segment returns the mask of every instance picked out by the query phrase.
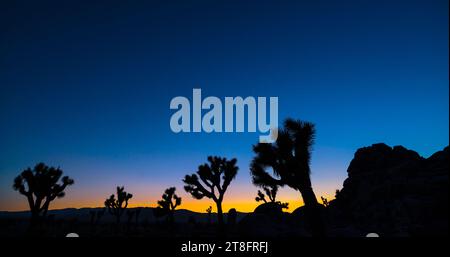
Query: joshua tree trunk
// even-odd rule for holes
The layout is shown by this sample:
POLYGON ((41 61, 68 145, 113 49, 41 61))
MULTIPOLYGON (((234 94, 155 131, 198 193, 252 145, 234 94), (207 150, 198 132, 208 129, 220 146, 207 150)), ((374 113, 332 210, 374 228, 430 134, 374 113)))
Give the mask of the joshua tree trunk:
POLYGON ((171 210, 168 215, 167 217, 168 221, 168 222, 171 226, 174 225, 174 210, 171 210))
POLYGON ((43 218, 40 214, 39 209, 35 208, 31 209, 31 216, 30 223, 27 229, 27 233, 28 233, 32 236, 40 236, 40 233, 42 233, 42 222, 43 218))
POLYGON ((218 224, 217 231, 219 237, 224 237, 225 235, 225 226, 223 218, 222 201, 222 199, 218 199, 218 201, 216 201, 217 209, 218 224))
POLYGON ((315 236, 324 236, 325 234, 321 211, 314 192, 311 186, 306 186, 301 189, 300 192, 304 201, 306 216, 308 220, 311 225, 312 235, 315 236))
POLYGON ((222 202, 223 201, 219 200, 216 202, 218 214, 218 223, 221 227, 223 224, 223 215, 222 206, 222 202))
POLYGON ((34 209, 32 210, 31 211, 31 222, 30 224, 31 228, 35 228, 37 225, 39 221, 39 213, 34 209))
POLYGON ((311 186, 308 186, 301 189, 300 192, 302 196, 305 206, 314 206, 318 204, 318 202, 314 192, 311 186))

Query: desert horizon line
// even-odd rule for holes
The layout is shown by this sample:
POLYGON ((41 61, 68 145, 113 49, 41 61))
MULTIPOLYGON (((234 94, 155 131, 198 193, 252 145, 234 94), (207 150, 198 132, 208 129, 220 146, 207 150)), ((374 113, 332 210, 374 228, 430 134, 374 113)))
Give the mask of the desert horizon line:
MULTIPOLYGON (((240 212, 253 212, 254 210, 260 203, 255 201, 255 199, 240 201, 239 200, 235 201, 231 200, 225 203, 224 201, 225 212, 226 213, 230 210, 228 209, 234 208, 240 212)), ((180 209, 188 210, 199 213, 206 213, 206 209, 213 204, 206 201, 204 202, 199 202, 195 199, 185 199, 183 196, 183 202, 181 206, 180 204, 180 209)), ((54 211, 68 209, 98 208, 107 208, 101 204, 81 204, 57 206, 53 207, 50 205, 49 211, 54 211)), ((304 206, 303 200, 288 197, 290 198, 281 197, 280 199, 284 202, 289 202, 289 208, 283 211, 290 213, 299 207, 304 206)), ((136 203, 129 203, 128 208, 156 208, 158 205, 156 201, 153 203, 144 203, 140 202, 136 203)), ((0 209, 0 212, 28 212, 31 210, 26 206, 21 207, 16 207, 10 208, 0 209)), ((336 199, 333 194, 328 194, 324 193, 318 195, 325 197, 329 201, 336 199)), ((218 211, 213 208, 213 213, 216 213, 218 211)), ((55 204, 58 205, 58 202, 55 204)), ((318 200, 320 201, 320 197, 318 200)))

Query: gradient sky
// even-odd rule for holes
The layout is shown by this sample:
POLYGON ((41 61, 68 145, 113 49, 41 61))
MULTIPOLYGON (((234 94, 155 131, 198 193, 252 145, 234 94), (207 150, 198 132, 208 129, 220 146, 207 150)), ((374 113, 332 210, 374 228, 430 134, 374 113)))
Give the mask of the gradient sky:
MULTIPOLYGON (((101 206, 105 198, 115 191, 115 185, 122 185, 135 196, 129 203, 136 205, 154 206, 165 188, 175 185, 183 200, 182 208, 204 211, 212 202, 206 199, 201 201, 194 200, 184 192, 181 180, 185 174, 192 173, 211 154, 238 158, 239 173, 226 195, 224 209, 235 207, 240 211, 252 211, 257 204, 254 200, 257 189, 251 183, 248 166, 252 156, 251 146, 258 141, 258 133, 210 134, 173 134, 169 126, 170 115, 169 102, 173 97, 181 95, 192 98, 192 88, 202 88, 203 96, 279 96, 279 121, 289 117, 311 121, 317 125, 317 138, 312 159, 312 180, 317 196, 332 197, 347 175, 347 166, 358 148, 380 142, 408 147, 427 157, 449 144, 448 1, 421 1, 154 1, 51 1, 11 1, 0 4, 0 210, 27 210, 26 199, 11 188, 14 177, 24 169, 41 161, 53 166, 59 166, 76 181, 67 191, 67 196, 53 203, 51 208, 101 206)), ((285 187, 280 193, 280 200, 291 202, 291 210, 302 203, 299 193, 285 187)))

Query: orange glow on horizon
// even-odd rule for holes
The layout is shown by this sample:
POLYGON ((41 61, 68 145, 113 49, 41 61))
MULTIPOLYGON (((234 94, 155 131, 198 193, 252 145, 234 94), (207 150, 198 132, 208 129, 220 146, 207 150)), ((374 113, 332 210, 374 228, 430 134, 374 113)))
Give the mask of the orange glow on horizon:
MULTIPOLYGON (((176 209, 184 209, 201 213, 206 213, 206 209, 211 206, 214 213, 218 211, 215 204, 211 199, 194 200, 196 199, 183 199, 182 204, 176 209)), ((235 208, 239 212, 253 212, 256 207, 262 203, 260 202, 236 199, 229 199, 228 201, 225 199, 222 205, 223 212, 227 213, 231 208, 235 208)), ((101 208, 105 206, 94 203, 89 204, 88 202, 84 201, 67 203, 63 201, 56 201, 50 205, 50 210, 53 210, 69 208, 101 208)), ((282 202, 289 202, 289 209, 285 210, 287 212, 291 212, 304 204, 300 197, 299 199, 278 199, 282 202)), ((130 202, 127 208, 146 207, 156 207, 157 203, 150 204, 147 202, 130 202)), ((10 206, 9 211, 27 211, 28 207, 24 201, 13 206, 10 206)), ((329 201, 335 198, 326 196, 325 196, 329 201)), ((319 203, 321 203, 320 196, 318 198, 319 203)))
MULTIPOLYGON (((50 204, 50 210, 70 208, 99 208, 103 207, 104 199, 114 191, 109 188, 97 187, 91 187, 86 190, 75 190, 71 191, 62 199, 57 199, 50 204)), ((249 188, 245 185, 238 184, 230 188, 225 197, 222 206, 223 212, 228 212, 231 208, 235 208, 239 212, 253 212, 257 206, 262 203, 255 201, 256 192, 259 188, 249 188)), ((142 207, 157 207, 157 201, 161 199, 161 195, 164 190, 165 186, 163 185, 149 189, 147 185, 127 186, 127 191, 133 192, 133 197, 129 203, 129 208, 142 207)), ((178 196, 182 197, 182 204, 176 209, 184 209, 196 212, 205 213, 207 208, 211 205, 213 213, 218 211, 213 200, 206 198, 199 200, 192 198, 192 196, 182 190, 177 191, 178 196)), ((289 203, 289 208, 284 211, 291 212, 303 205, 303 201, 299 192, 290 188, 286 187, 280 189, 277 196, 277 201, 289 203)), ((0 199, 0 211, 25 211, 29 210, 28 204, 26 198, 16 192, 11 197, 0 199)), ((322 204, 321 195, 329 200, 334 199, 335 188, 339 188, 336 183, 331 181, 322 181, 315 186, 316 188, 315 192, 318 202, 322 204)), ((179 188, 181 185, 175 185, 179 188)))

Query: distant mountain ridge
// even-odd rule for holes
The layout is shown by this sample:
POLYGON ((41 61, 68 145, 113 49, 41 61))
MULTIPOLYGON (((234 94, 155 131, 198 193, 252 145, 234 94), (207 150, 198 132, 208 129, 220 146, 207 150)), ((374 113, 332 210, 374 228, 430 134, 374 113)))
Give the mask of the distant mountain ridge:
MULTIPOLYGON (((49 210, 48 215, 53 215, 54 219, 76 220, 80 222, 89 222, 91 218, 90 211, 100 211, 105 208, 99 207, 95 207, 93 208, 69 208, 54 210, 49 210)), ((201 213, 183 209, 175 210, 174 218, 176 222, 185 223, 193 219, 198 222, 208 222, 208 213, 201 213)), ((153 207, 135 207, 126 209, 129 210, 141 209, 138 222, 160 222, 164 221, 164 217, 160 218, 156 218, 153 213, 153 207)), ((29 219, 31 214, 29 211, 0 211, 0 219, 29 219)), ((103 218, 99 221, 102 223, 115 222, 114 217, 106 211, 103 218)), ((241 220, 248 213, 237 212, 237 221, 241 220)), ((211 221, 216 223, 216 213, 211 213, 211 221)), ((123 221, 126 222, 126 212, 123 215, 123 221)), ((225 212, 225 219, 227 218, 227 214, 225 212)))

